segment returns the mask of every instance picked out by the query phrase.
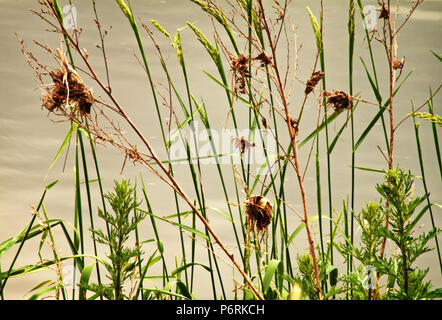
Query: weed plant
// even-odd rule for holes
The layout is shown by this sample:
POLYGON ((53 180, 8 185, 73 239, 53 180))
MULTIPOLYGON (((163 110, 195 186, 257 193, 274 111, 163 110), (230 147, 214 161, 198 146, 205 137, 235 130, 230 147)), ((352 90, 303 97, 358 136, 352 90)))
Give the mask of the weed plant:
MULTIPOLYGON (((144 21, 125 0, 116 0, 115 5, 129 25, 118 25, 130 29, 152 98, 148 105, 159 126, 162 146, 154 148, 150 137, 146 136, 140 119, 132 119, 127 111, 129 107, 120 103, 110 81, 106 34, 111 31, 101 24, 96 0, 91 2, 105 74, 101 76, 80 39, 81 29, 67 30, 58 0, 41 0, 39 9, 31 11, 50 26, 53 36, 61 38, 62 46, 55 49, 37 40, 35 44, 58 63, 46 66, 18 37, 24 55, 44 90, 42 105, 52 118, 70 125, 51 167, 73 141, 75 148, 75 207, 72 224, 60 219, 50 219, 44 207, 46 194, 58 181, 47 186, 30 220, 20 232, 0 244, 0 257, 15 248, 11 264, 0 263, 0 294, 2 299, 8 299, 8 287, 13 278, 52 268, 57 279, 44 281, 31 290, 33 299, 52 297, 58 299, 198 299, 197 273, 201 270, 209 274, 212 299, 440 299, 442 292, 426 279, 429 270, 417 267, 416 260, 425 253, 438 258, 442 274, 442 265, 433 208, 426 182, 418 119, 431 126, 441 179, 442 169, 437 130, 441 123, 432 103, 441 86, 430 90, 428 100, 402 115, 396 109, 395 98, 404 82, 411 76, 404 59, 398 59, 398 35, 424 0, 408 2, 409 13, 400 21, 396 5, 389 0, 378 1, 376 15, 380 21, 378 29, 364 28, 369 60, 354 61, 355 25, 368 17, 362 0, 348 0, 348 89, 328 91, 324 38, 324 6, 321 0, 318 14, 306 7, 311 26, 302 26, 305 33, 312 31, 317 50, 311 54, 312 75, 307 79, 297 79, 297 48, 293 49, 291 38, 295 31, 288 16, 288 7, 297 5, 295 1, 229 0, 190 0, 196 8, 203 10, 213 22, 212 35, 203 34, 196 23, 186 22, 173 36, 157 20, 144 21), (208 135, 210 154, 200 154, 196 124, 202 124, 209 133, 215 120, 205 97, 197 98, 189 76, 196 67, 187 63, 186 47, 194 44, 182 43, 181 34, 191 33, 199 43, 202 54, 208 54, 217 74, 205 71, 205 75, 225 96, 227 120, 233 127, 235 152, 222 154, 214 135, 208 135), (126 181, 116 182, 113 192, 106 193, 102 185, 98 144, 110 145, 124 154, 124 164, 130 161, 143 168, 150 179, 159 179, 170 192, 163 195, 173 206, 173 214, 165 217, 155 210, 143 181, 140 189, 126 181), (351 133, 351 189, 339 212, 334 211, 332 171, 336 165, 330 158, 345 129, 351 133), (413 120, 420 171, 425 195, 414 196, 414 176, 404 168, 398 168, 394 157, 397 127, 413 120), (358 167, 355 155, 379 122, 385 142, 385 166, 382 170, 358 167), (357 174, 383 173, 385 180, 375 186, 381 200, 374 199, 359 210, 355 207, 357 174), (40 249, 46 242, 53 250, 53 258, 41 258, 38 264, 16 266, 23 246, 40 237, 40 249), (171 267, 166 258, 168 244, 161 239, 160 223, 167 223, 176 227, 181 251, 174 253, 175 265, 171 267), (376 100, 355 94, 354 69, 361 66, 376 100), (209 218, 211 211, 219 213, 231 227, 233 246, 227 244, 209 218), (354 117, 361 105, 374 107, 375 113, 358 138, 355 128, 359 125, 354 117), (180 69, 175 71, 157 43, 158 36, 170 39, 180 69), (71 250, 71 256, 58 256, 53 232, 60 228, 71 250), (215 184, 221 186, 224 208, 213 208, 205 192, 215 184), (249 160, 251 153, 259 148, 266 158, 255 175, 249 160), (186 180, 192 187, 188 191, 176 173, 178 160, 185 161, 189 174, 186 180), (316 121, 310 124, 303 115, 307 100, 316 106, 316 121), (63 278, 62 265, 69 261, 74 262, 73 285, 63 278), (217 177, 207 181, 204 160, 215 159, 217 177), (306 233, 306 252, 294 251, 294 240, 301 231, 306 233), (100 205, 94 210, 91 171, 96 175, 100 205), (184 146, 184 159, 171 158, 171 150, 177 140, 184 146), (428 214, 432 220, 431 231, 420 231, 418 222, 428 214), (315 168, 315 181, 309 182, 303 178, 311 161, 315 168), (388 71, 388 86, 382 88, 378 73, 382 68, 388 71), (290 78, 301 82, 305 88, 299 93, 291 91, 290 78), (149 222, 154 234, 140 234, 139 225, 149 222), (297 189, 287 188, 286 178, 295 175, 297 189), (277 142, 273 153, 263 136, 269 135, 277 142), (151 74, 152 63, 160 63, 163 74, 151 74), (385 58, 374 56, 374 45, 384 48, 385 58), (302 105, 293 105, 290 94, 301 95, 302 105), (220 270, 227 263, 235 274, 228 277, 220 270), (307 194, 306 183, 314 183, 316 194, 307 194), (150 275, 153 265, 161 265, 160 274, 150 275), (321 176, 320 162, 325 158, 326 177, 321 176), (330 126, 343 119, 334 136, 330 126), (97 217, 104 223, 104 231, 95 227, 97 217), (307 197, 316 199, 316 207, 309 206, 307 197), (206 259, 196 258, 201 250, 207 253, 206 259), (302 214, 294 209, 293 203, 301 204, 302 214), (293 214, 299 218, 297 226, 291 224, 293 214), (152 48, 157 55, 147 55, 147 47, 152 48), (246 122, 248 136, 240 134, 246 122), (164 77, 161 87, 156 81, 156 77, 164 77), (99 255, 99 248, 107 251, 106 257, 99 255), (245 119, 238 110, 245 107, 245 119), (86 243, 89 236, 92 241, 92 249, 86 243), (87 161, 87 149, 91 154, 92 161, 87 161), (86 199, 80 190, 85 187, 86 199), (233 293, 226 290, 231 284, 233 293)), ((441 57, 432 51, 433 63, 440 63, 441 57)))

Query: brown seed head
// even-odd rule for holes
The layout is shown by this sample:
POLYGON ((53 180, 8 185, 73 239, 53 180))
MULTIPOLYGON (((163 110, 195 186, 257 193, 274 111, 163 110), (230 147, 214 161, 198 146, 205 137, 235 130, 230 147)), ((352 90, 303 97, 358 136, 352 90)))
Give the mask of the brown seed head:
POLYGON ((262 195, 250 197, 246 202, 246 210, 247 224, 249 231, 256 230, 258 233, 263 231, 267 231, 267 226, 271 223, 273 211, 272 206, 269 201, 265 198, 262 195))
POLYGON ((401 60, 395 59, 393 62, 393 69, 395 70, 402 69, 404 66, 405 62, 405 58, 404 58, 401 60))
POLYGON ((324 92, 323 95, 328 98, 327 99, 327 105, 331 105, 334 109, 335 112, 338 113, 346 109, 348 110, 352 109, 353 105, 352 97, 343 91, 339 91, 335 90, 333 93, 329 92, 324 92))
POLYGON ((313 89, 317 84, 323 77, 325 73, 321 71, 315 71, 317 72, 313 72, 311 76, 307 82, 305 90, 305 94, 308 95, 311 91, 312 93, 313 89))
POLYGON ((67 70, 57 69, 49 72, 53 82, 53 88, 52 92, 45 94, 42 99, 43 101, 43 106, 47 108, 49 111, 53 111, 64 106, 68 100, 73 106, 78 108, 81 114, 90 113, 90 109, 94 101, 94 99, 91 90, 87 89, 79 75, 74 71, 69 68, 67 70))

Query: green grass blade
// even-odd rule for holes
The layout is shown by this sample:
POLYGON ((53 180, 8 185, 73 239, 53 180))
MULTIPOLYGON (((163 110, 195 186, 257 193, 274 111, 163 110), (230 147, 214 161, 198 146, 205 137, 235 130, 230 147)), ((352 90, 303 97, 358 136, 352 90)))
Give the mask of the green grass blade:
MULTIPOLYGON (((376 114, 369 124, 363 132, 360 137, 356 143, 354 147, 354 151, 356 151, 362 143, 367 136, 368 134, 377 122, 381 117, 386 109, 387 109, 390 103, 390 99, 388 99, 376 114)), ((393 95, 394 97, 403 84, 408 78, 411 75, 412 71, 411 72, 407 74, 407 75, 394 91, 393 95)))
POLYGON ((151 216, 155 218, 173 225, 181 228, 185 230, 202 238, 207 241, 210 241, 209 237, 204 233, 198 230, 191 227, 187 226, 183 224, 177 223, 153 214, 153 213, 140 209, 138 209, 138 210, 151 216))
POLYGON ((278 267, 281 262, 280 260, 272 259, 269 263, 265 268, 265 274, 263 280, 263 292, 267 292, 270 287, 271 281, 278 267))
POLYGON ((54 158, 51 163, 46 174, 46 178, 49 174, 49 173, 55 164, 57 160, 67 146, 68 146, 71 139, 73 135, 74 135, 76 131, 77 133, 78 125, 76 122, 72 122, 71 126, 66 135, 54 158))
POLYGON ((324 121, 313 131, 298 145, 298 149, 299 149, 303 146, 316 135, 322 130, 329 124, 333 122, 337 117, 340 114, 336 113, 332 113, 331 115, 327 117, 325 121, 324 121))
MULTIPOLYGON (((80 300, 86 300, 86 295, 87 289, 84 287, 88 285, 91 274, 96 263, 95 261, 94 261, 83 268, 80 279, 79 299, 80 300)), ((101 283, 101 281, 98 282, 101 283)))
POLYGON ((172 270, 171 276, 175 276, 178 274, 179 274, 186 269, 192 266, 193 266, 197 265, 202 267, 206 270, 210 272, 213 270, 209 267, 200 263, 193 262, 195 263, 188 263, 180 267, 179 267, 173 271, 172 270))
MULTIPOLYGON (((439 167, 441 180, 442 180, 442 165, 440 149, 439 144, 438 135, 436 126, 433 122, 432 127, 433 137, 436 153, 437 158, 439 167)), ((428 102, 428 107, 430 115, 434 115, 432 93, 431 86, 429 91, 430 95, 430 98, 428 102)))
POLYGON ((431 53, 437 58, 439 62, 442 62, 442 57, 435 53, 434 51, 430 50, 431 53))

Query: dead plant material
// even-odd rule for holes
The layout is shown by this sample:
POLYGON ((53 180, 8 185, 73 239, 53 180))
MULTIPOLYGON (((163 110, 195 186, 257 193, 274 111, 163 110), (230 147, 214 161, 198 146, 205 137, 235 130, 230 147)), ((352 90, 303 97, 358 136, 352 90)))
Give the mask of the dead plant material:
POLYGON ((389 17, 389 11, 386 7, 384 3, 382 3, 381 6, 379 19, 386 19, 386 21, 389 17))
POLYGON ((264 196, 259 195, 250 197, 246 202, 246 215, 248 230, 251 231, 255 231, 259 233, 265 231, 266 233, 268 226, 272 220, 273 210, 272 206, 268 200, 264 196))
POLYGON ((320 71, 315 71, 317 72, 313 72, 311 76, 307 82, 305 90, 305 95, 307 95, 312 92, 315 87, 325 74, 324 72, 320 71))
POLYGON ((323 94, 327 99, 327 105, 331 105, 336 113, 340 113, 344 110, 350 110, 353 108, 353 104, 352 97, 348 94, 343 91, 341 91, 335 90, 333 93, 329 92, 324 92, 323 94))
POLYGON ((242 156, 245 152, 245 151, 252 147, 255 147, 255 142, 250 142, 248 141, 243 137, 239 138, 234 138, 236 148, 240 149, 242 156))
POLYGON ((246 79, 251 77, 250 72, 249 74, 250 59, 243 54, 242 53, 239 57, 235 58, 231 57, 231 69, 234 73, 235 81, 235 93, 239 93, 246 94, 246 79))
POLYGON ((289 118, 290 123, 291 127, 295 130, 294 131, 295 136, 297 136, 299 132, 299 130, 298 121, 290 117, 289 118))
POLYGON ((261 121, 264 128, 267 130, 269 129, 269 126, 266 118, 262 117, 261 116, 261 121))
POLYGON ((401 60, 395 59, 393 62, 393 69, 395 70, 402 69, 404 66, 405 62, 405 58, 404 58, 401 60))
POLYGON ((267 56, 265 53, 260 53, 259 55, 252 59, 260 61, 260 66, 263 67, 268 66, 266 65, 271 65, 271 63, 272 57, 267 56))
POLYGON ((53 89, 42 97, 43 102, 43 106, 52 112, 63 107, 66 103, 70 103, 75 108, 79 110, 81 115, 90 114, 91 107, 95 100, 92 94, 92 90, 88 89, 84 84, 80 76, 68 65, 64 56, 58 48, 57 51, 61 59, 63 66, 58 69, 48 72, 53 82, 53 89))

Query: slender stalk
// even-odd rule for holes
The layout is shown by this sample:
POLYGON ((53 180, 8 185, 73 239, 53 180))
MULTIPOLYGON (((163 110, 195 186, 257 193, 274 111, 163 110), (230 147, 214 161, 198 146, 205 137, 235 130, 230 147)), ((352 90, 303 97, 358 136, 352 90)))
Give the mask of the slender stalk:
MULTIPOLYGON (((442 179, 442 164, 440 151, 438 135, 437 131, 436 124, 432 122, 432 129, 434 142, 436 153, 440 173, 441 181, 442 179)), ((432 91, 430 86, 430 97, 431 97, 428 101, 429 114, 434 115, 433 104, 432 95, 433 97, 432 91)))
MULTIPOLYGON (((351 132, 351 148, 352 152, 351 157, 351 194, 350 211, 351 215, 350 226, 350 237, 352 246, 354 242, 354 214, 355 192, 355 153, 354 146, 355 142, 354 131, 354 122, 353 113, 352 111, 350 116, 351 132)), ((350 96, 353 96, 353 59, 354 51, 355 29, 355 13, 354 0, 349 0, 349 18, 348 22, 349 44, 349 92, 350 96)), ((351 273, 353 268, 353 258, 351 255, 347 257, 347 274, 351 273)), ((346 235, 348 239, 348 230, 347 209, 346 212, 346 219, 345 217, 346 225, 346 235)))
MULTIPOLYGON (((93 230, 94 228, 94 224, 92 208, 92 204, 90 188, 88 172, 85 152, 82 134, 81 131, 78 131, 78 137, 80 144, 80 148, 82 159, 84 176, 87 195, 88 207, 89 208, 90 226, 93 230)), ((95 235, 96 234, 92 233, 93 246, 94 250, 94 255, 98 257, 98 254, 95 235)), ((101 278, 99 265, 97 262, 96 266, 98 282, 101 283, 101 278)), ((100 299, 104 298, 100 294, 100 299)))
MULTIPOLYGON (((436 230, 436 227, 433 214, 432 207, 430 200, 430 195, 428 191, 425 175, 424 165, 421 145, 419 133, 419 123, 416 123, 415 117, 413 117, 414 126, 415 132, 416 144, 419 162, 420 169, 422 178, 422 182, 424 189, 426 195, 427 195, 426 199, 429 210, 431 220, 432 228, 436 230)), ((439 245, 437 237, 434 237, 437 251, 440 268, 441 274, 442 272, 442 262, 439 245)))
POLYGON ((302 200, 304 215, 304 221, 308 239, 309 250, 311 255, 314 267, 316 284, 319 298, 322 299, 321 288, 319 277, 319 273, 313 239, 311 233, 308 217, 306 194, 305 191, 299 162, 299 158, 296 138, 289 113, 288 104, 283 85, 278 68, 276 50, 266 18, 262 0, 258 0, 260 11, 262 15, 262 19, 272 53, 273 61, 273 69, 276 77, 277 85, 284 109, 290 139, 293 151, 293 162, 297 177, 298 182, 300 189, 302 200))
MULTIPOLYGON (((333 265, 334 258, 333 241, 334 243, 333 234, 333 218, 332 213, 333 209, 332 204, 332 191, 331 174, 330 153, 328 152, 329 148, 329 136, 328 123, 326 123, 325 129, 327 165, 327 175, 328 197, 329 220, 330 243, 330 261, 333 265)), ((323 39, 323 28, 324 18, 323 1, 321 0, 320 26, 320 46, 318 49, 320 59, 321 71, 325 73, 325 57, 323 39)), ((327 110, 326 99, 327 98, 323 97, 323 101, 324 115, 327 119, 327 110)), ((322 90, 326 92, 326 76, 324 75, 322 79, 322 90)))

